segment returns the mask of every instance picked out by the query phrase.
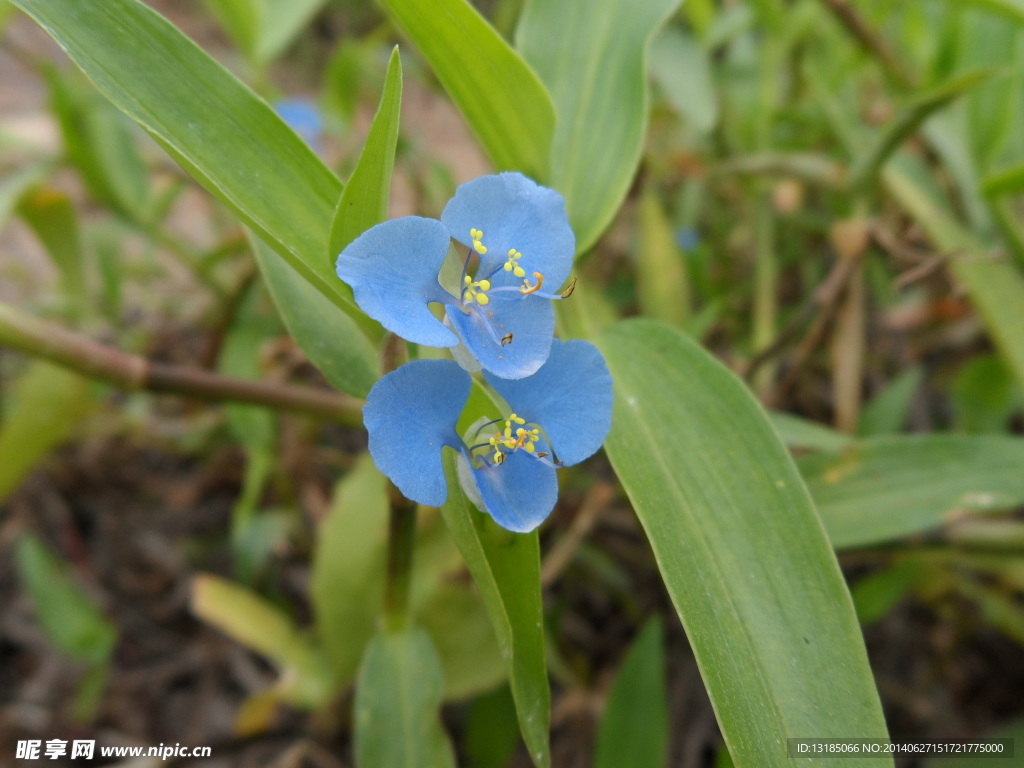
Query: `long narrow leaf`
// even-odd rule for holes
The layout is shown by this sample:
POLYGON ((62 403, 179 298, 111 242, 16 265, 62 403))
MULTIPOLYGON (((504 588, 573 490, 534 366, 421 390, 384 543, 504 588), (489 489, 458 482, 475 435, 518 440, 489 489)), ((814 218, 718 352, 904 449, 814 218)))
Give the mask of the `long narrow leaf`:
POLYGON ((640 160, 648 113, 647 51, 656 31, 679 5, 681 0, 561 0, 528 0, 517 31, 517 46, 551 92, 558 118, 551 151, 551 185, 565 196, 570 221, 577 235, 577 249, 580 254, 590 248, 615 214, 626 194, 640 160))
MULTIPOLYGON (((886 728, 850 596, 822 526, 796 468, 752 395, 734 376, 685 335, 652 321, 625 321, 606 331, 599 340, 615 382, 615 411, 606 450, 648 536, 666 586, 687 631, 726 742, 737 767, 792 766, 785 747, 788 737, 886 737, 886 728)), ((850 758, 849 766, 891 766, 885 757, 850 758)))
POLYGON ((1024 502, 1024 439, 994 435, 898 435, 865 440, 841 451, 802 457, 798 463, 819 510, 833 546, 838 549, 876 544, 932 530, 955 518, 968 514, 1012 509, 1024 502))
POLYGON ((368 334, 380 332, 358 309, 322 255, 328 250, 329 225, 343 186, 297 135, 265 103, 160 15, 135 0, 17 0, 16 4, 45 29, 110 100, 154 137, 185 169, 252 228, 311 283, 341 309, 351 314, 368 334))
POLYGON ((549 155, 555 122, 555 112, 549 95, 535 73, 466 0, 433 0, 429 4, 417 0, 381 0, 391 17, 414 42, 464 116, 498 170, 518 170, 541 181, 547 178, 549 155))
POLYGON ((666 764, 669 721, 662 637, 663 628, 660 620, 652 619, 643 628, 631 647, 617 675, 598 731, 594 760, 594 768, 617 768, 626 765, 636 768, 663 768, 666 764))
POLYGON ((339 252, 366 230, 387 218, 390 184, 398 135, 402 89, 402 68, 397 46, 393 49, 388 65, 383 93, 363 150, 335 211, 331 232, 328 258, 332 270, 339 252))

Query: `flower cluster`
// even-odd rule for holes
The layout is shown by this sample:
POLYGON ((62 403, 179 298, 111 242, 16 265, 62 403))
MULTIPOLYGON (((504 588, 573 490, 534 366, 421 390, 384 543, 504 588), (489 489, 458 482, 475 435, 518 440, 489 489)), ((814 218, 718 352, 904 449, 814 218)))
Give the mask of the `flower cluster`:
POLYGON ((505 529, 518 532, 532 531, 549 515, 557 499, 556 468, 581 462, 599 449, 611 427, 612 381, 599 350, 588 342, 555 340, 552 301, 569 297, 573 286, 552 294, 545 286, 561 286, 571 269, 574 241, 561 196, 516 173, 479 178, 460 187, 438 221, 406 216, 371 228, 342 252, 337 261, 338 275, 351 286, 359 307, 395 334, 422 345, 454 348, 455 360, 414 360, 381 378, 370 391, 364 411, 370 451, 377 466, 410 500, 437 507, 448 498, 441 453, 445 445, 459 451, 459 480, 468 497, 505 529), (479 370, 505 409, 492 420, 482 419, 460 435, 456 426, 469 398, 473 379, 464 369, 479 370), (438 276, 452 240, 467 246, 458 293, 443 289, 438 276), (446 318, 439 321, 427 308, 429 303, 445 304, 446 318))

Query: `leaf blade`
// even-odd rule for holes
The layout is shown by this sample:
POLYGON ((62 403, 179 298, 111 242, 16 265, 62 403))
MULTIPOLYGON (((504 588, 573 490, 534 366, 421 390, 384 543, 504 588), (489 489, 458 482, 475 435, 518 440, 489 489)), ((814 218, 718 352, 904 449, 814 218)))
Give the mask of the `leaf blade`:
POLYGON ((1024 464, 1024 440, 1007 436, 934 434, 887 436, 864 440, 838 452, 803 457, 797 462, 819 510, 833 546, 838 549, 876 544, 941 527, 956 513, 972 511, 980 513, 1010 509, 1024 501, 1024 480, 1018 468, 1024 464))
POLYGON ((392 51, 386 73, 383 93, 361 154, 338 203, 332 223, 329 251, 331 268, 342 250, 366 230, 387 219, 389 190, 398 136, 402 90, 402 68, 397 45, 392 51))
MULTIPOLYGON (((651 321, 625 321, 606 331, 599 341, 615 381, 614 425, 605 447, 647 533, 667 587, 690 638, 724 736, 737 766, 788 766, 784 739, 810 733, 840 737, 849 731, 884 738, 886 730, 850 597, 822 528, 798 473, 753 397, 735 377, 683 334, 651 321), (836 670, 835 658, 845 658, 842 670, 836 670)), ((864 758, 853 765, 890 765, 885 759, 864 758)))
POLYGON ((564 195, 570 220, 577 237, 577 254, 590 249, 624 199, 640 159, 647 118, 648 90, 646 75, 647 51, 655 33, 679 5, 680 0, 601 0, 570 0, 558 3, 528 0, 517 29, 517 46, 548 88, 556 108, 557 120, 551 150, 550 185, 564 195))
POLYGON ((440 661, 426 633, 416 627, 399 633, 379 634, 373 638, 363 659, 357 684, 355 707, 355 747, 356 765, 360 768, 454 768, 455 764, 451 746, 441 726, 438 715, 443 689, 440 661))
POLYGON ((428 4, 412 0, 382 0, 382 4, 392 19, 416 45, 479 139, 497 170, 517 170, 542 181, 547 175, 551 139, 555 128, 555 113, 550 96, 533 70, 466 0, 435 0, 428 4))

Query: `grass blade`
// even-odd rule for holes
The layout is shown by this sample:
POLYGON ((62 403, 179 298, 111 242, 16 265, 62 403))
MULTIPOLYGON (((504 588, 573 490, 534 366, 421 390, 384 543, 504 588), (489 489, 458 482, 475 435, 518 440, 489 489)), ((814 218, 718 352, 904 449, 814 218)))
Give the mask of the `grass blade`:
POLYGON ((565 196, 569 218, 576 234, 578 254, 588 250, 609 223, 625 197, 640 160, 648 110, 647 51, 656 32, 679 5, 680 0, 566 0, 562 2, 528 0, 517 31, 517 46, 550 91, 558 117, 551 150, 550 185, 565 196))

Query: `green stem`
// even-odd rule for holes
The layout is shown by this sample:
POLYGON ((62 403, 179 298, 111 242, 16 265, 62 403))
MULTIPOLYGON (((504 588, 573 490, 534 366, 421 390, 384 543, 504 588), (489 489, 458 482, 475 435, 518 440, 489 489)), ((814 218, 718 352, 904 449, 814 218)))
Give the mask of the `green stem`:
POLYGON ((394 632, 400 631, 408 625, 408 610, 411 574, 416 526, 416 504, 402 496, 398 489, 389 483, 390 509, 388 551, 385 602, 385 626, 387 631, 394 632))

